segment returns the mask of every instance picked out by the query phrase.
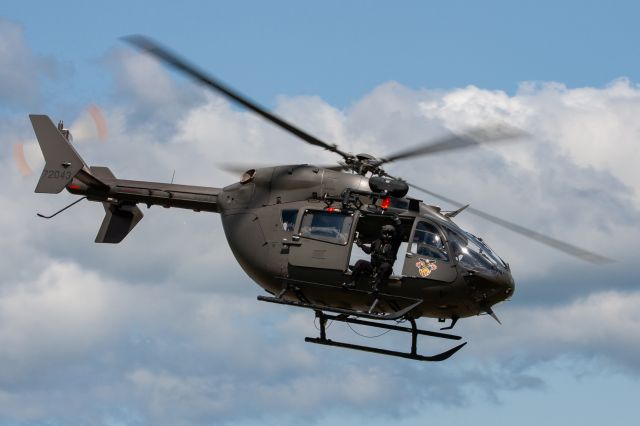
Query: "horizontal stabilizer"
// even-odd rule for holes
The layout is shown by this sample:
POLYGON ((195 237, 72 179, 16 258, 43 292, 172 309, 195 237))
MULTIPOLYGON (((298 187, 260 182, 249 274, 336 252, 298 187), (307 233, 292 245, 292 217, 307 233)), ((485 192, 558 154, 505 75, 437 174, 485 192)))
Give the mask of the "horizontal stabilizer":
POLYGON ((103 206, 105 210, 105 216, 95 240, 96 243, 117 243, 121 242, 143 217, 142 211, 134 204, 123 204, 119 205, 103 202, 103 206))
POLYGON ((90 170, 92 175, 96 178, 102 181, 103 180, 115 180, 116 178, 109 168, 101 166, 90 166, 90 170))

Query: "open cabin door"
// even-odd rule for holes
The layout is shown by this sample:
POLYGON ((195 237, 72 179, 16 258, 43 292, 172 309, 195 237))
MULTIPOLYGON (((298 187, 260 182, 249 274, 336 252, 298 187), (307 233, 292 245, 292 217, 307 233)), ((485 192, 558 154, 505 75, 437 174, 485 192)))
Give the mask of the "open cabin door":
POLYGON ((457 276, 457 271, 449 253, 444 238, 442 231, 433 223, 423 218, 417 218, 413 225, 405 257, 402 275, 409 278, 416 278, 436 281, 453 282, 457 276))
POLYGON ((355 223, 357 219, 355 213, 344 213, 307 209, 303 213, 300 223, 299 231, 294 237, 295 241, 290 245, 288 262, 291 267, 289 272, 296 276, 296 272, 301 272, 299 268, 312 268, 317 271, 319 269, 341 274, 347 270, 350 253, 355 232, 355 223))

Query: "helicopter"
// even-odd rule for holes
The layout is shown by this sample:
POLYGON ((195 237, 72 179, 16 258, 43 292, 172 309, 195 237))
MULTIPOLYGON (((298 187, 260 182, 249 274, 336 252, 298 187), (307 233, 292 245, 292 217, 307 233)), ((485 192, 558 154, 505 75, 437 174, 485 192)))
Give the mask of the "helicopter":
POLYGON ((231 251, 245 273, 269 294, 257 296, 259 301, 312 310, 319 324, 319 337, 305 337, 306 342, 422 361, 444 361, 465 346, 466 341, 435 355, 418 354, 417 345, 418 336, 458 341, 463 337, 442 331, 453 329, 459 319, 486 314, 501 322, 491 307, 513 296, 515 285, 510 266, 484 240, 461 228, 453 220, 460 212, 470 213, 583 260, 594 263, 608 263, 610 259, 489 214, 388 174, 383 167, 388 163, 443 151, 465 149, 527 136, 525 132, 504 124, 482 127, 460 134, 451 134, 422 145, 382 157, 349 153, 298 128, 149 38, 137 35, 124 38, 127 42, 258 115, 305 142, 341 156, 338 165, 295 164, 241 169, 239 180, 225 187, 209 187, 119 179, 106 166, 88 166, 71 144, 71 135, 61 122, 57 127, 47 115, 30 114, 30 119, 45 160, 45 166, 35 189, 36 193, 60 193, 63 189, 82 197, 50 216, 38 215, 48 220, 84 199, 103 204, 105 215, 95 239, 96 243, 120 243, 144 217, 137 204, 220 214, 224 232, 231 251), (389 275, 381 289, 371 288, 374 275, 360 277, 350 286, 346 286, 353 274, 351 262, 356 247, 376 241, 383 227, 392 225, 401 238, 395 267, 398 273, 389 275), (334 321, 410 334, 410 350, 395 350, 334 340, 327 338, 327 323, 334 321), (457 210, 447 211, 407 195, 410 187, 456 206, 457 210), (451 323, 437 331, 419 329, 416 322, 421 316, 451 323))

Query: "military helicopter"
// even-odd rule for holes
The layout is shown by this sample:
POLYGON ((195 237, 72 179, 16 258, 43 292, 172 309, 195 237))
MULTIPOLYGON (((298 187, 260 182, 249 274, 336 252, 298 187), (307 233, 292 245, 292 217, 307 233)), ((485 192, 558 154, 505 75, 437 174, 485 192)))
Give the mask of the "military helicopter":
POLYGON ((491 306, 511 297, 515 288, 510 266, 489 247, 485 241, 456 225, 452 219, 463 211, 474 214, 566 253, 594 263, 610 262, 607 258, 496 217, 387 174, 382 166, 395 161, 525 136, 524 132, 506 125, 490 126, 459 134, 452 134, 427 144, 383 157, 366 154, 352 154, 319 139, 289 123, 155 42, 142 36, 129 36, 126 41, 257 114, 305 142, 339 155, 342 159, 336 167, 301 164, 246 169, 237 182, 222 188, 117 179, 108 167, 88 166, 70 143, 70 134, 61 123, 56 127, 47 115, 29 115, 46 163, 35 193, 58 193, 64 190, 83 197, 50 216, 38 215, 49 219, 84 199, 103 203, 105 214, 95 243, 120 243, 144 216, 137 204, 219 213, 229 246, 244 271, 270 295, 260 295, 257 300, 312 310, 319 323, 320 337, 306 337, 308 342, 424 361, 443 361, 459 351, 467 342, 435 355, 422 355, 417 352, 417 336, 456 340, 462 337, 440 331, 452 329, 460 318, 486 314, 499 321, 491 306), (391 275, 383 287, 374 291, 369 277, 363 277, 352 287, 343 286, 350 276, 350 261, 354 246, 377 240, 382 227, 394 223, 402 237, 399 257, 394 266, 399 273, 391 275), (411 334, 410 351, 401 351, 332 340, 327 337, 328 320, 411 334), (457 210, 448 211, 407 196, 410 187, 457 206, 457 210), (419 317, 437 318, 440 322, 451 321, 438 332, 419 329, 416 322, 419 317), (398 325, 407 321, 410 326, 398 325))

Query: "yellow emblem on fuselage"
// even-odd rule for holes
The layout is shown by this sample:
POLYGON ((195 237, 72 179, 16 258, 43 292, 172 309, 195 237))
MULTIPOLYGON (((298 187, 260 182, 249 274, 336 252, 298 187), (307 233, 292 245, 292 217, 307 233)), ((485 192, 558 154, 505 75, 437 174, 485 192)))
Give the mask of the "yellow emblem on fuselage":
POLYGON ((415 263, 419 273, 422 278, 428 277, 433 271, 437 269, 437 265, 435 260, 432 260, 421 258, 415 263))

